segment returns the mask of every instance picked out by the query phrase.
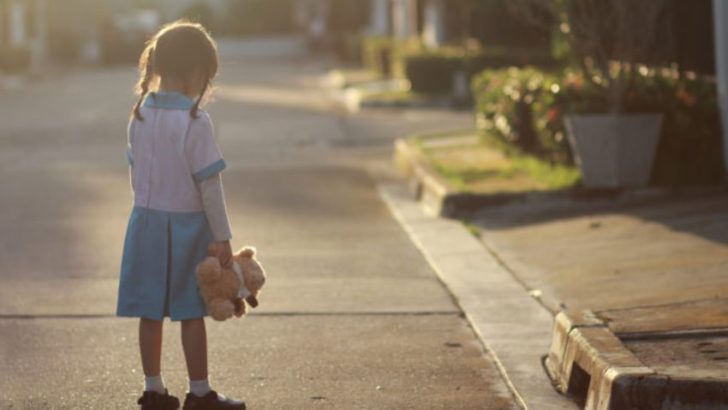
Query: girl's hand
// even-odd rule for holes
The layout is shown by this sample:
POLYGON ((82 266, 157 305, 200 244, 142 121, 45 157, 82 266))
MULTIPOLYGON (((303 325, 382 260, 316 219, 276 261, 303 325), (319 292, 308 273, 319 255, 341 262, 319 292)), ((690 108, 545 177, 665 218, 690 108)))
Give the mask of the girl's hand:
POLYGON ((221 241, 216 243, 218 251, 217 257, 219 260, 221 265, 226 268, 232 268, 233 259, 232 258, 232 250, 231 245, 229 240, 225 241, 221 241))

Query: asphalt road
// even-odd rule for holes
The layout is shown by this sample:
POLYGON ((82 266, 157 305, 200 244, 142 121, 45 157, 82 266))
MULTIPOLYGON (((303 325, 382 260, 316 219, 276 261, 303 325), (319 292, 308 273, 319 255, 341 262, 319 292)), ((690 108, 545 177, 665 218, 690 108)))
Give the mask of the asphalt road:
MULTIPOLYGON (((236 245, 255 244, 270 276, 257 311, 246 319, 222 323, 208 321, 212 383, 220 392, 247 400, 250 409, 517 409, 508 389, 441 283, 379 198, 370 168, 389 161, 392 138, 408 133, 467 126, 469 114, 438 111, 366 112, 351 118, 334 107, 318 83, 328 63, 302 55, 298 44, 281 41, 250 44, 224 43, 222 70, 215 101, 209 107, 229 169, 223 175, 236 245)), ((136 341, 136 320, 114 318, 117 281, 123 235, 131 203, 125 156, 125 131, 135 73, 132 67, 59 71, 20 90, 0 92, 0 171, 3 177, 0 200, 0 409, 133 409, 143 383, 136 341)), ((165 329, 163 373, 173 394, 184 395, 186 376, 178 335, 179 325, 168 322, 165 329)))

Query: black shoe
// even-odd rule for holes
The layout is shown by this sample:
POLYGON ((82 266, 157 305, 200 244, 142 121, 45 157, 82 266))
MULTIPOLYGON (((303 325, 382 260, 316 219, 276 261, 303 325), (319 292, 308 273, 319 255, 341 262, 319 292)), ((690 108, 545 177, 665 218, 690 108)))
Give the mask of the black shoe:
POLYGON ((177 410, 180 405, 179 398, 169 395, 165 388, 165 393, 161 394, 153 391, 145 391, 142 397, 138 399, 138 404, 141 405, 141 410, 177 410))
POLYGON ((210 390, 205 396, 199 397, 191 393, 187 393, 184 404, 183 410, 245 410, 246 406, 244 402, 227 398, 219 395, 214 391, 210 390))

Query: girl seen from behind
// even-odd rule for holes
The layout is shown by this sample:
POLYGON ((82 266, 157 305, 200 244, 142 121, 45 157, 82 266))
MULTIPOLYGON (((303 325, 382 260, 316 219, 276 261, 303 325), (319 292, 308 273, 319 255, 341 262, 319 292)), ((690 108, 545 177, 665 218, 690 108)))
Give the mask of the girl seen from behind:
POLYGON ((124 245, 119 287, 117 316, 139 317, 139 344, 145 379, 144 393, 138 402, 142 410, 170 410, 179 408, 179 400, 168 393, 161 375, 162 326, 164 317, 181 322, 181 337, 189 378, 189 391, 186 395, 183 410, 245 409, 245 402, 227 398, 211 389, 208 381, 206 329, 204 319, 206 312, 204 302, 199 294, 194 270, 196 265, 206 257, 209 243, 215 242, 221 264, 230 267, 232 263, 231 232, 226 211, 220 173, 226 166, 215 141, 211 120, 200 107, 218 70, 218 58, 215 42, 201 24, 178 21, 162 28, 148 43, 140 59, 139 99, 134 107, 128 130, 129 145, 127 150, 134 200, 124 245))

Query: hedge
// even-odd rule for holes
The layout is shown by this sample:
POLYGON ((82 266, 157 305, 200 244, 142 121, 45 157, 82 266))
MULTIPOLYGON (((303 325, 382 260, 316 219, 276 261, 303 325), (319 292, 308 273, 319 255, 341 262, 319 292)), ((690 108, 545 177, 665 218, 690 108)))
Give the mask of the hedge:
POLYGON ((468 81, 477 73, 489 68, 500 68, 514 66, 518 67, 528 65, 533 65, 543 67, 553 67, 556 63, 547 52, 539 50, 520 50, 488 49, 484 51, 472 52, 467 52, 461 49, 442 49, 435 52, 427 51, 406 55, 404 63, 406 76, 415 92, 435 94, 446 94, 451 92, 453 88, 453 78, 457 72, 462 72, 468 81))
POLYGON ((384 36, 371 36, 363 38, 362 47, 362 60, 365 66, 387 77, 392 76, 401 77, 405 75, 405 56, 419 52, 423 49, 422 43, 419 39, 405 40, 399 40, 384 36))

